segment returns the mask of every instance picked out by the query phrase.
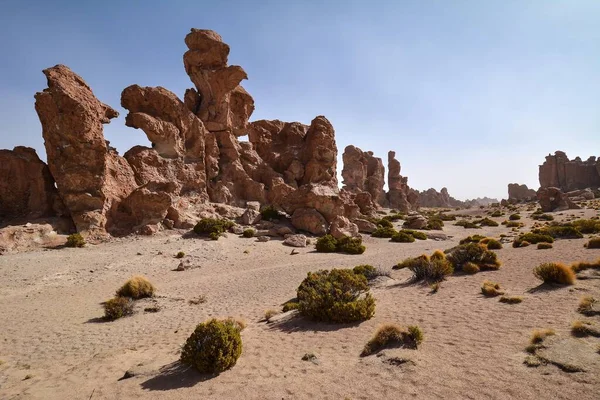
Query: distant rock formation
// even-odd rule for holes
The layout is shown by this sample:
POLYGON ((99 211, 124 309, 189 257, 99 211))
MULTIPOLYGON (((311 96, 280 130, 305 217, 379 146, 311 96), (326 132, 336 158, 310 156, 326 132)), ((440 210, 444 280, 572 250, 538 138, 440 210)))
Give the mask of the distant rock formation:
POLYGON ((35 150, 27 147, 19 146, 12 150, 0 150, 0 198, 0 218, 8 218, 27 217, 33 219, 46 216, 67 213, 55 186, 55 182, 46 164, 40 160, 35 150))
POLYGON ((385 168, 381 158, 375 157, 371 151, 365 152, 354 146, 350 145, 345 148, 343 155, 343 168, 342 173, 344 189, 353 193, 368 192, 375 203, 380 206, 387 206, 387 201, 386 194, 384 190, 385 178, 385 168))
POLYGON ((462 201, 456 199, 449 195, 447 188, 443 187, 440 192, 439 192, 433 188, 420 192, 417 191, 419 198, 419 205, 423 207, 430 207, 453 208, 459 207, 466 208, 482 206, 486 206, 498 202, 498 200, 486 197, 462 201))
POLYGON ((521 185, 517 183, 509 183, 508 186, 508 198, 509 202, 519 202, 535 200, 536 198, 536 191, 527 187, 527 185, 523 184, 521 185))
POLYGON ((600 160, 593 156, 584 161, 577 157, 571 161, 563 151, 556 151, 554 155, 547 155, 545 161, 539 168, 539 179, 541 188, 552 187, 556 187, 565 192, 591 187, 595 188, 600 187, 600 160))
POLYGON ((388 151, 388 189, 387 198, 389 207, 398 210, 402 212, 406 212, 412 209, 417 209, 419 205, 419 197, 408 187, 408 178, 401 175, 401 164, 395 157, 395 151, 388 151))

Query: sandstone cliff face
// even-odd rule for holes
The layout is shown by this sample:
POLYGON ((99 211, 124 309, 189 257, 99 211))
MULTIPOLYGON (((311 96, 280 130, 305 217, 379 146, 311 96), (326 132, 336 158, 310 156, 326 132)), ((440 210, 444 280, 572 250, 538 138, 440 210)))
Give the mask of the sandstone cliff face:
POLYGON ((395 157, 395 151, 388 151, 388 186, 389 190, 387 194, 388 203, 390 208, 398 209, 399 211, 406 212, 414 208, 415 210, 419 205, 418 198, 413 192, 412 195, 408 186, 408 178, 400 175, 401 169, 400 162, 395 157))
POLYGON ((536 191, 527 187, 527 185, 521 185, 517 183, 509 183, 508 186, 508 197, 509 201, 511 200, 519 202, 532 200, 536 198, 536 191))
POLYGON ((55 215, 61 213, 67 213, 56 188, 54 180, 46 164, 40 160, 35 150, 27 147, 19 146, 12 150, 0 150, 0 219, 7 219, 19 217, 27 217, 33 219, 40 217, 55 215))
POLYGON ((56 181, 59 192, 79 231, 97 231, 101 233, 111 225, 115 216, 118 203, 130 194, 136 186, 133 172, 126 160, 118 155, 108 144, 104 138, 102 126, 119 115, 116 111, 96 98, 87 84, 67 67, 62 64, 43 71, 48 81, 48 88, 35 95, 35 107, 41 121, 50 172, 56 181))
POLYGON ((584 161, 577 157, 571 161, 563 151, 556 151, 554 155, 548 155, 544 163, 539 168, 539 179, 541 188, 550 187, 555 187, 559 188, 563 191, 569 191, 600 186, 600 161, 593 156, 584 161))
POLYGON ((384 190, 385 178, 385 168, 381 159, 374 156, 372 152, 365 152, 354 146, 350 145, 345 148, 343 155, 343 168, 342 173, 344 188, 350 192, 357 193, 365 191, 369 193, 374 202, 380 206, 387 206, 387 198, 384 190))

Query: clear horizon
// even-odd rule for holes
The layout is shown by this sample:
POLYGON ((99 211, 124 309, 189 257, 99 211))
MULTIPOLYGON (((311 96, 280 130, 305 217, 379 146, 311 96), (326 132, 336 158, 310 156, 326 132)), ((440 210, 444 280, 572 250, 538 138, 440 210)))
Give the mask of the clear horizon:
POLYGON ((41 126, 34 108, 34 94, 47 86, 41 70, 62 63, 84 78, 99 99, 121 112, 119 117, 104 127, 106 139, 122 153, 135 145, 150 145, 143 132, 124 126, 126 111, 120 107, 120 92, 129 85, 162 86, 182 97, 185 89, 193 86, 183 68, 184 39, 190 28, 215 29, 231 47, 229 64, 243 66, 250 78, 242 83, 255 100, 256 110, 250 120, 271 119, 308 123, 318 115, 325 115, 335 127, 338 150, 338 176, 342 169, 342 150, 350 143, 383 159, 387 171, 387 151, 394 150, 411 187, 419 190, 448 188, 450 195, 458 199, 485 197, 507 198, 507 183, 527 184, 531 188, 538 189, 538 166, 548 154, 562 149, 570 158, 600 156, 600 53, 600 1, 565 2, 540 0, 491 2, 469 1, 336 1, 274 2, 224 1, 203 6, 198 1, 141 1, 82 4, 61 0, 53 2, 7 0, 0 8, 0 48, 5 60, 0 66, 0 148, 31 146, 45 159, 41 126))

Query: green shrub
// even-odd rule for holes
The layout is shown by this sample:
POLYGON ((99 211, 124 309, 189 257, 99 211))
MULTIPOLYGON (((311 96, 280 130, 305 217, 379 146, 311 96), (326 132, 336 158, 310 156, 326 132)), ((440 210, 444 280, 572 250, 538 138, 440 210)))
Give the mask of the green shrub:
POLYGON ((383 238, 390 238, 396 234, 398 232, 392 227, 385 227, 380 225, 377 228, 371 235, 374 237, 383 238))
POLYGON ((194 226, 194 232, 199 235, 209 235, 213 240, 217 240, 219 234, 223 233, 234 225, 233 222, 225 219, 203 218, 194 226), (216 233, 217 239, 212 238, 216 233))
POLYGON ((184 257, 185 255, 186 254, 182 251, 180 251, 176 254, 176 258, 178 258, 179 259, 184 257))
POLYGON ((538 234, 548 235, 554 238, 570 238, 572 239, 583 238, 582 234, 577 228, 572 225, 566 224, 562 225, 551 225, 541 228, 535 229, 531 232, 538 234))
POLYGON ((392 242, 410 243, 415 241, 415 238, 411 235, 405 232, 400 231, 394 234, 391 239, 392 242))
POLYGON ((523 223, 518 222, 514 221, 509 221, 504 224, 506 227, 513 228, 519 228, 523 226, 523 223))
POLYGON ((282 312, 285 312, 293 310, 297 310, 299 307, 299 303, 296 301, 289 301, 285 303, 284 303, 282 308, 282 312))
POLYGON ((485 218, 475 222, 478 223, 482 226, 496 227, 500 225, 495 221, 487 217, 485 218))
POLYGON ((501 296, 499 300, 499 302, 509 304, 517 304, 522 302, 523 300, 523 298, 519 296, 501 296))
POLYGON ((221 233, 216 232, 212 232, 209 234, 209 238, 212 240, 216 240, 215 241, 219 239, 221 235, 221 233))
POLYGON ((66 246, 69 247, 75 247, 79 248, 84 247, 86 243, 83 237, 80 233, 76 233, 69 235, 67 238, 66 246))
POLYGON ((453 270, 452 266, 443 253, 439 251, 437 251, 430 257, 425 254, 415 258, 408 258, 392 268, 397 269, 408 268, 413 274, 413 281, 440 282, 447 276, 452 274, 453 270))
POLYGON ((600 220, 594 219, 580 219, 572 222, 572 224, 579 232, 587 234, 591 234, 600 233, 600 220))
POLYGON ((531 216, 532 219, 536 220, 549 221, 553 221, 554 219, 553 215, 547 214, 534 212, 531 216))
POLYGON ((375 222, 378 227, 389 228, 393 228, 393 224, 391 221, 391 220, 384 218, 380 219, 375 221, 375 222))
POLYGON ((405 217, 406 216, 400 213, 391 213, 393 214, 383 217, 384 220, 391 221, 403 220, 405 217))
POLYGON ((369 280, 373 279, 374 278, 378 275, 377 272, 376 268, 371 265, 365 264, 363 265, 355 266, 352 270, 355 274, 359 274, 364 276, 369 280))
POLYGON ((504 215, 500 210, 498 210, 494 211, 491 215, 491 217, 500 217, 504 215))
POLYGON ((107 301, 103 304, 104 310, 104 318, 111 321, 118 319, 125 316, 133 314, 133 302, 131 298, 118 296, 107 301))
POLYGON ((242 327, 235 321, 231 319, 222 320, 212 319, 198 325, 192 334, 187 340, 182 349, 181 358, 181 362, 194 367, 199 371, 203 373, 219 373, 231 368, 235 365, 242 352, 242 341, 240 333, 242 327))
POLYGON ((431 230, 443 230, 444 223, 443 222, 441 219, 429 219, 426 229, 431 230))
POLYGON ((265 207, 260 211, 262 219, 269 221, 276 220, 280 219, 281 216, 279 212, 274 206, 270 205, 265 207))
POLYGON ((486 245, 486 246, 488 250, 496 250, 501 249, 503 248, 502 243, 495 239, 491 238, 487 238, 483 240, 479 243, 486 245))
POLYGON ((537 249, 552 249, 553 247, 554 246, 550 243, 541 242, 537 244, 537 249))
POLYGON ((453 248, 447 251, 447 259, 452 265, 455 271, 462 271, 466 263, 474 263, 482 270, 497 270, 501 264, 497 259, 497 255, 492 251, 488 250, 485 246, 477 243, 467 243, 453 248))
POLYGON ((521 235, 513 241, 512 247, 516 248, 521 247, 525 247, 522 243, 526 242, 529 244, 536 244, 541 242, 548 243, 553 243, 554 239, 552 236, 545 234, 529 232, 521 235))
POLYGON ((255 233, 255 230, 251 228, 249 228, 244 230, 242 235, 246 238, 250 238, 254 237, 255 233))
POLYGON ((359 237, 350 237, 346 236, 338 240, 337 250, 344 253, 351 254, 363 254, 366 248, 362 243, 362 239, 359 237))
POLYGON ((586 248, 591 249, 599 249, 600 247, 600 237, 593 237, 595 238, 591 238, 585 245, 586 248))
POLYGON ((413 230, 405 229, 404 229, 400 231, 400 232, 408 234, 414 237, 415 239, 420 240, 425 240, 427 239, 427 235, 423 232, 413 230))
POLYGON ((475 234, 477 235, 468 236, 468 237, 461 240, 460 240, 459 244, 474 243, 478 243, 482 240, 485 239, 485 236, 479 235, 475 234))
POLYGON ((323 270, 315 272, 309 272, 307 276, 297 289, 298 308, 300 313, 311 319, 330 322, 344 323, 367 320, 373 316, 375 309, 375 299, 371 296, 365 276, 346 269, 334 269, 330 271, 323 270))
POLYGON ((117 290, 116 295, 119 297, 126 297, 134 299, 146 298, 147 297, 153 297, 155 289, 151 282, 146 278, 142 276, 134 276, 124 283, 122 287, 117 290))
POLYGON ((369 342, 365 346, 360 356, 367 356, 379 351, 383 348, 393 346, 412 348, 416 349, 423 339, 423 334, 420 328, 416 326, 412 326, 407 329, 404 329, 397 325, 391 324, 387 324, 380 327, 369 342))
POLYGON ((316 243, 316 248, 317 252, 324 252, 326 253, 335 252, 337 248, 337 239, 335 239, 332 235, 328 234, 319 238, 316 243))
POLYGON ((518 214, 512 214, 509 216, 509 220, 514 221, 522 219, 520 218, 522 217, 518 214))
POLYGON ((454 221, 456 220, 456 216, 454 215, 450 215, 443 213, 439 213, 436 217, 443 221, 454 221))
POLYGON ((544 263, 534 268, 533 272, 535 277, 541 280, 545 283, 552 283, 570 285, 574 284, 575 280, 575 274, 572 269, 561 263, 544 263))

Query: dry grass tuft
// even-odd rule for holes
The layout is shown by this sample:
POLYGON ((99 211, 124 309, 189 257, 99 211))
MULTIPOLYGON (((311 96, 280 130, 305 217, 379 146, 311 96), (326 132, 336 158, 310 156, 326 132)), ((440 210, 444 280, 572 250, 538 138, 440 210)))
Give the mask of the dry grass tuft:
POLYGON ((594 304, 598 301, 592 296, 588 296, 581 297, 581 299, 578 306, 578 312, 585 315, 592 315, 594 314, 593 309, 594 304))
POLYGON ((552 329, 543 329, 539 330, 534 330, 532 333, 530 340, 530 344, 535 345, 542 343, 543 341, 546 337, 555 335, 555 331, 552 329))
POLYGON ((550 243, 541 242, 537 244, 537 248, 538 250, 543 249, 552 249, 553 247, 554 246, 550 243))
POLYGON ((487 281, 484 281, 481 287, 481 291, 484 296, 489 297, 493 297, 504 294, 504 292, 500 290, 500 285, 497 283, 491 281, 485 280, 487 281))
POLYGON ((266 310, 264 316, 264 321, 269 322, 270 322, 271 318, 272 318, 279 313, 277 311, 273 309, 268 309, 270 310, 266 310))
POLYGON ((582 262, 574 263, 571 267, 573 271, 577 273, 578 272, 589 269, 600 269, 600 259, 599 259, 594 262, 582 262))
POLYGON ((591 238, 585 245, 586 248, 589 249, 600 249, 600 237, 593 237, 595 238, 591 238))
POLYGON ((559 284, 570 285, 574 284, 575 280, 575 274, 572 269, 561 263, 544 263, 534 268, 533 273, 535 277, 541 280, 545 283, 554 283, 559 284))
POLYGON ((416 349, 423 339, 423 334, 420 328, 416 326, 410 326, 406 329, 394 324, 387 324, 378 328, 371 340, 366 344, 360 356, 368 356, 380 350, 385 347, 391 346, 406 347, 416 349))
POLYGON ((519 296, 501 296, 499 300, 499 302, 509 304, 518 304, 522 302, 523 300, 523 298, 519 296))
POLYGON ((116 295, 122 297, 128 297, 134 299, 139 299, 153 296, 155 289, 151 282, 146 278, 142 276, 134 276, 125 283, 122 287, 117 290, 116 295))

